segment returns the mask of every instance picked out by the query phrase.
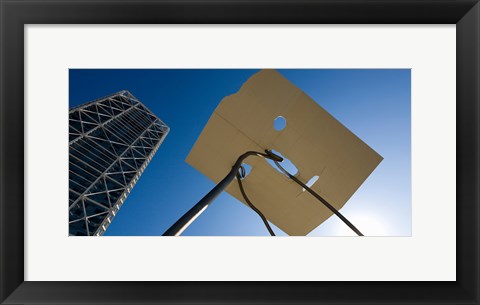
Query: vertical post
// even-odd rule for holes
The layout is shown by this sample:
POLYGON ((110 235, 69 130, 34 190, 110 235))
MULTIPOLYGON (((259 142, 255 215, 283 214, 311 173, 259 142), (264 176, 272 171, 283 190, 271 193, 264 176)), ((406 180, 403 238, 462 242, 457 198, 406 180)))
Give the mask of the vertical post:
POLYGON ((241 166, 244 159, 251 155, 255 155, 260 156, 274 160, 280 162, 284 160, 282 158, 268 151, 266 154, 253 151, 249 151, 240 156, 232 167, 231 171, 227 175, 227 176, 222 180, 208 193, 195 205, 188 211, 169 228, 162 236, 177 236, 181 234, 209 205, 230 183, 235 177, 237 172, 241 166))

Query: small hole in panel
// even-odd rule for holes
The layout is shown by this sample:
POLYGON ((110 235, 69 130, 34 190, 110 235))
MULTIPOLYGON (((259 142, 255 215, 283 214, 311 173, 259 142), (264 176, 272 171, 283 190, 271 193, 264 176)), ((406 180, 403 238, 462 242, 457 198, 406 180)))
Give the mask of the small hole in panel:
MULTIPOLYGON (((279 163, 283 168, 289 172, 290 174, 295 175, 298 173, 298 170, 294 164, 290 160, 286 158, 280 153, 274 150, 271 150, 273 153, 283 158, 283 161, 279 163)), ((270 165, 278 171, 283 174, 283 172, 275 165, 274 161, 273 161, 269 159, 265 159, 270 165)))
POLYGON ((246 178, 251 171, 252 167, 252 166, 246 163, 242 163, 242 166, 245 170, 244 177, 242 179, 246 178))
POLYGON ((287 122, 285 118, 281 116, 278 116, 274 121, 274 129, 278 131, 279 131, 283 130, 286 126, 287 122))
MULTIPOLYGON (((306 184, 307 187, 311 188, 314 183, 319 179, 319 176, 316 175, 312 177, 306 184)), ((303 188, 302 189, 303 192, 307 189, 303 188)))

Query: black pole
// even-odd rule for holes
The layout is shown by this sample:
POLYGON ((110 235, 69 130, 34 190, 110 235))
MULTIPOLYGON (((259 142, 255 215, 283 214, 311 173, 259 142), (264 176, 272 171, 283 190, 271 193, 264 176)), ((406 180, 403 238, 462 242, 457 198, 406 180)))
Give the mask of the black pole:
POLYGON ((239 157, 226 177, 222 180, 208 193, 195 205, 188 211, 163 234, 163 236, 177 236, 181 234, 209 205, 231 182, 235 177, 238 170, 241 166, 243 162, 243 160, 252 155, 260 156, 266 158, 271 159, 278 162, 282 162, 284 159, 270 152, 266 153, 262 153, 253 151, 248 151, 239 157))

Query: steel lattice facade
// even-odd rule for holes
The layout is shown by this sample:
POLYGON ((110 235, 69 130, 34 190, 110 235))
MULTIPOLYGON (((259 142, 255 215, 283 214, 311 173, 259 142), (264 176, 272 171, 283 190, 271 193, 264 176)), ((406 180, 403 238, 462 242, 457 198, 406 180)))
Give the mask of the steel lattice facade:
POLYGON ((169 127, 165 124, 132 95, 127 91, 123 91, 76 107, 69 111, 69 235, 74 236, 102 235, 111 222, 168 133, 169 127))

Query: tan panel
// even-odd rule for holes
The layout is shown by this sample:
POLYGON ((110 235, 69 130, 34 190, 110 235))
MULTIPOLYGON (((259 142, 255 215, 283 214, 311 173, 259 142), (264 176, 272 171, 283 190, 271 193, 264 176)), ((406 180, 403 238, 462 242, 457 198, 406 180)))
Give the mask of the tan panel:
MULTIPOLYGON (((254 150, 262 152, 266 149, 274 149, 294 163, 299 171, 296 177, 305 183, 316 174, 319 178, 311 188, 338 209, 342 207, 382 160, 383 158, 328 113, 314 101, 275 70, 262 70, 251 77, 237 93, 224 98, 216 109, 187 157, 186 162, 217 183, 226 176, 239 156, 249 150, 254 150), (287 120, 287 127, 280 131, 275 130, 273 122, 279 115, 287 120)), ((253 156, 245 161, 253 167, 250 173, 243 181, 246 193, 255 206, 264 214, 267 219, 289 235, 306 235, 331 216, 332 212, 307 192, 303 192, 302 188, 272 167, 264 159, 253 156)), ((227 187, 227 192, 245 204, 236 182, 227 187)))

